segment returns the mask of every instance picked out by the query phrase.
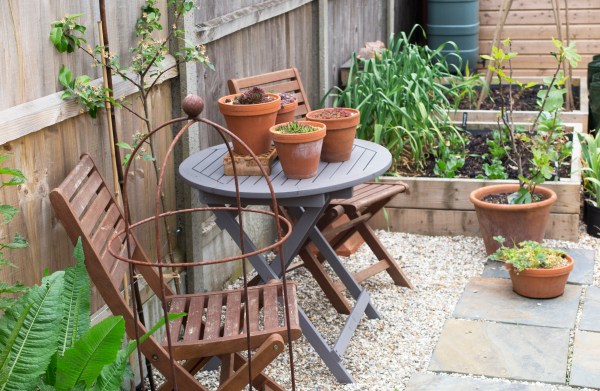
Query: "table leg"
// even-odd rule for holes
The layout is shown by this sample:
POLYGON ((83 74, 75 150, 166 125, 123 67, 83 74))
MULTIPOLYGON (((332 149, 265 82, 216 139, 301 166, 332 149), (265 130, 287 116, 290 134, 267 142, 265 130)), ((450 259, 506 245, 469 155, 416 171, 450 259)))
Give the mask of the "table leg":
MULTIPOLYGON (((309 237, 317 247, 321 253, 323 255, 355 300, 358 300, 359 296, 366 290, 357 283, 354 279, 352 273, 349 272, 341 262, 339 258, 328 242, 317 228, 314 223, 309 229, 309 237)), ((289 212, 300 222, 305 217, 303 216, 313 208, 288 207, 289 212)), ((366 307, 365 312, 370 319, 380 319, 381 317, 371 303, 369 302, 366 307)))

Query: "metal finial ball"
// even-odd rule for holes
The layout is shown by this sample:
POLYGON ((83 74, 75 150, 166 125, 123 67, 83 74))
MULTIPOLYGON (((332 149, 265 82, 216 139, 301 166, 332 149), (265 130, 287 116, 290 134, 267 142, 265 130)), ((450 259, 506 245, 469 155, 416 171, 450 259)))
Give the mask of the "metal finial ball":
POLYGON ((190 117, 188 118, 194 118, 201 114, 204 108, 204 102, 202 98, 198 96, 194 95, 187 95, 182 102, 182 108, 185 113, 190 117))

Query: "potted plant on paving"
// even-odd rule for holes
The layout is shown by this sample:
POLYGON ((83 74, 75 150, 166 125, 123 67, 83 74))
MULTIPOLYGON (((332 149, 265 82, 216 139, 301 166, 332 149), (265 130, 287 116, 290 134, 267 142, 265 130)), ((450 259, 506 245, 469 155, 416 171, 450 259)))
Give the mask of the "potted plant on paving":
POLYGON ((315 176, 317 173, 319 163, 324 139, 326 135, 326 128, 324 124, 311 121, 299 121, 275 125, 270 128, 270 132, 274 142, 284 173, 288 178, 295 179, 303 179, 315 176))
POLYGON ((595 137, 589 134, 578 134, 582 149, 582 174, 584 182, 584 191, 585 195, 584 206, 584 221, 587 226, 587 233, 595 237, 600 237, 600 209, 598 205, 598 200, 600 200, 600 132, 598 132, 595 137))
POLYGON ((277 114, 276 120, 275 124, 279 124, 294 121, 296 111, 298 104, 296 97, 290 93, 283 92, 278 94, 281 99, 281 107, 277 114))
MULTIPOLYGON (((558 52, 554 54, 558 63, 555 73, 546 83, 546 88, 538 92, 539 110, 534 122, 528 129, 515 125, 512 119, 512 100, 501 102, 501 116, 497 121, 506 141, 503 145, 511 163, 518 168, 519 185, 497 185, 480 188, 470 193, 470 200, 474 204, 487 254, 493 253, 499 246, 493 237, 499 235, 506 237, 513 243, 518 243, 528 240, 542 242, 549 217, 550 208, 558 197, 552 190, 538 186, 556 174, 552 162, 560 162, 571 155, 571 143, 564 134, 563 125, 559 118, 562 107, 565 90, 563 86, 564 80, 560 71, 561 63, 566 60, 576 67, 579 56, 572 44, 565 48, 560 41, 553 40, 558 52)), ((491 56, 481 56, 490 61, 490 69, 497 74, 500 86, 505 82, 510 85, 516 81, 504 72, 503 63, 517 55, 494 47, 491 56)), ((515 82, 524 89, 532 86, 515 82)), ((509 45, 509 41, 504 41, 505 45, 509 45)))
POLYGON ((504 247, 505 238, 499 236, 494 238, 501 246, 489 259, 504 262, 509 272, 513 286, 513 290, 520 295, 531 298, 541 299, 557 297, 563 294, 568 277, 574 265, 573 258, 563 251, 546 247, 536 241, 528 241, 520 242, 518 247, 504 247))
POLYGON ((306 118, 311 121, 320 122, 326 125, 327 129, 327 133, 323 145, 321 160, 328 162, 342 162, 350 159, 357 126, 360 122, 360 112, 356 109, 335 107, 337 108, 328 108, 316 110, 307 113, 306 118))
MULTIPOLYGON (((220 112, 224 115, 228 128, 237 136, 244 141, 253 152, 258 155, 268 152, 271 146, 271 141, 269 128, 275 124, 277 114, 281 107, 281 98, 276 94, 269 94, 259 87, 253 87, 253 88, 241 94, 228 95, 220 98, 218 102, 220 112)), ((233 142, 234 151, 240 155, 245 155, 250 154, 235 139, 233 142)))

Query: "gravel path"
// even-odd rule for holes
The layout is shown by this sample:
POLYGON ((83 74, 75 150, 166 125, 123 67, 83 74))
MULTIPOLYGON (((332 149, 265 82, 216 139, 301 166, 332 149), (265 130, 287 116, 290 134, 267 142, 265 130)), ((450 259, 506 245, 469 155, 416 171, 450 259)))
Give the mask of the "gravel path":
MULTIPOLYGON (((363 283, 371 294, 374 305, 383 316, 383 320, 370 320, 365 318, 361 321, 342 362, 355 378, 356 383, 344 385, 338 383, 303 337, 294 344, 296 382, 299 390, 404 390, 412 374, 416 372, 425 372, 445 321, 449 318, 468 280, 482 272, 485 258, 482 239, 462 236, 448 237, 437 237, 378 231, 378 236, 392 255, 399 263, 415 287, 414 290, 395 286, 387 274, 382 273, 363 283)), ((346 318, 335 311, 306 270, 300 268, 289 276, 298 283, 298 300, 313 322, 330 343, 334 341, 346 318)), ((600 241, 587 235, 581 227, 579 243, 549 240, 548 245, 559 247, 595 249, 599 259, 600 241)), ((287 354, 283 355, 266 371, 287 389, 291 389, 287 354)), ((363 246, 358 252, 344 261, 350 270, 358 270, 376 260, 367 247, 363 246)), ((216 387, 217 371, 201 374, 205 381, 210 380, 216 387)), ((599 286, 600 274, 596 263, 594 277, 594 285, 599 286)))

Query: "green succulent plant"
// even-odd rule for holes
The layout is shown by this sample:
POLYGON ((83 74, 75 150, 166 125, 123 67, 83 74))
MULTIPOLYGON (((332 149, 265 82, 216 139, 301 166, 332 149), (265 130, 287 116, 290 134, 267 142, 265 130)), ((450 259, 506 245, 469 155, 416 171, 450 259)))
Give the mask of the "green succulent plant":
POLYGON ((494 254, 490 255, 489 259, 500 261, 511 264, 517 272, 521 272, 528 268, 541 269, 551 269, 567 265, 566 253, 561 250, 549 248, 544 246, 540 243, 535 241, 524 241, 519 243, 517 247, 508 247, 504 246, 505 238, 501 236, 497 236, 493 238, 502 245, 494 254))

